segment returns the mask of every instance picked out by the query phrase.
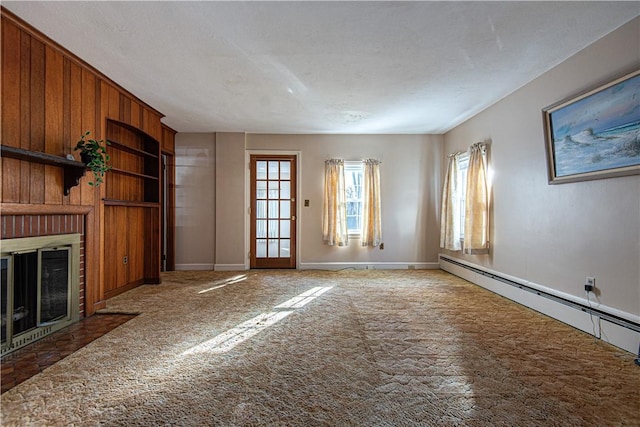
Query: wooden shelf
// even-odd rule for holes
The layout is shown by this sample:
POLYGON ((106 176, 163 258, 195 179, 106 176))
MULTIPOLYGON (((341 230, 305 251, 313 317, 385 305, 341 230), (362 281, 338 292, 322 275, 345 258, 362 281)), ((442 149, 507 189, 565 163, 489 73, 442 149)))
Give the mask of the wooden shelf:
POLYGON ((158 181, 159 179, 158 177, 154 176, 147 175, 127 170, 112 167, 109 171, 122 174, 140 178, 153 180, 158 181))
POLYGON ((105 206, 119 206, 136 207, 157 208, 161 207, 159 203, 152 202, 132 201, 125 200, 109 199, 104 198, 103 201, 105 206))
POLYGON ((4 157, 48 165, 62 167, 64 171, 64 195, 68 196, 71 188, 78 185, 80 179, 86 173, 86 165, 81 162, 67 159, 67 158, 46 153, 30 151, 15 147, 0 145, 0 154, 4 157))
POLYGON ((125 123, 110 119, 107 122, 106 139, 110 147, 112 180, 107 181, 105 198, 113 200, 131 200, 144 203, 159 203, 161 197, 159 189, 161 180, 160 159, 160 143, 152 137, 140 130, 125 123))
POLYGON ((119 149, 130 153, 144 156, 152 158, 158 159, 159 155, 151 153, 146 151, 131 147, 128 146, 120 143, 116 141, 110 140, 108 139, 107 141, 110 145, 119 149))

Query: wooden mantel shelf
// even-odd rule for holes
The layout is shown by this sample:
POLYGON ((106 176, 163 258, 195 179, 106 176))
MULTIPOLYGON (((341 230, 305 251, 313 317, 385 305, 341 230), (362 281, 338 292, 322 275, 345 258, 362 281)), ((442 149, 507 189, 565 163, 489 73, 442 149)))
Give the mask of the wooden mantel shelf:
POLYGON ((0 145, 0 154, 4 157, 27 161, 37 163, 61 167, 64 169, 64 195, 68 196, 72 187, 78 185, 80 178, 86 173, 86 165, 81 162, 67 159, 67 158, 46 153, 30 151, 15 147, 0 145))

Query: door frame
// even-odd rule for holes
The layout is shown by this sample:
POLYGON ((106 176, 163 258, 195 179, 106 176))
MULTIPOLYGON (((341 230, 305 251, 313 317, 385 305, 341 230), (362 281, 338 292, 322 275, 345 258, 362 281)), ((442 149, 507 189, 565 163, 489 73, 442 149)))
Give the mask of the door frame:
MULTIPOLYGON (((245 203, 244 207, 245 217, 245 225, 244 229, 245 239, 244 255, 245 265, 245 270, 249 270, 250 266, 251 228, 251 217, 250 213, 251 201, 251 155, 282 155, 295 156, 296 166, 296 201, 300 201, 301 183, 301 151, 279 150, 245 150, 245 203)), ((296 210, 294 214, 296 217, 295 225, 296 233, 296 248, 295 252, 296 260, 296 271, 300 268, 300 228, 301 218, 300 213, 301 203, 296 203, 296 210)))

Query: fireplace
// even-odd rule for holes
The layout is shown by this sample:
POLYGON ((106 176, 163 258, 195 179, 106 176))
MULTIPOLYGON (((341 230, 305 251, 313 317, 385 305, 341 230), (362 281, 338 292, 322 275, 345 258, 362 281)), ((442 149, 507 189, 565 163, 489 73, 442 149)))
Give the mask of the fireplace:
POLYGON ((61 235, 2 240, 0 251, 2 324, 1 322, 2 356, 69 325, 79 320, 80 234, 63 234, 61 235))

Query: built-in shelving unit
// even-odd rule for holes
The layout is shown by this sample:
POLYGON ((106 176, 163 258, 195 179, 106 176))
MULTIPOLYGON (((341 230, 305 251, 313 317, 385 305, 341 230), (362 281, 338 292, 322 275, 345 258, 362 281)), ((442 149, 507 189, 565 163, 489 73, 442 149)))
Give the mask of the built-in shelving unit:
POLYGON ((110 157, 110 168, 108 178, 105 182, 105 191, 103 200, 105 224, 105 254, 112 268, 105 270, 105 296, 108 298, 144 283, 158 283, 160 271, 160 216, 161 190, 160 143, 139 129, 125 123, 109 119, 106 130, 107 150, 110 157))
POLYGON ((86 165, 78 161, 68 159, 64 157, 41 152, 36 152, 10 146, 0 145, 0 154, 5 157, 48 165, 61 167, 64 171, 64 195, 68 196, 72 187, 78 185, 79 181, 86 172, 86 165))
POLYGON ((160 200, 160 143, 140 130, 124 123, 113 120, 109 120, 107 124, 107 141, 109 148, 109 154, 111 158, 112 176, 107 186, 106 199, 137 203, 142 202, 159 204, 160 200))

